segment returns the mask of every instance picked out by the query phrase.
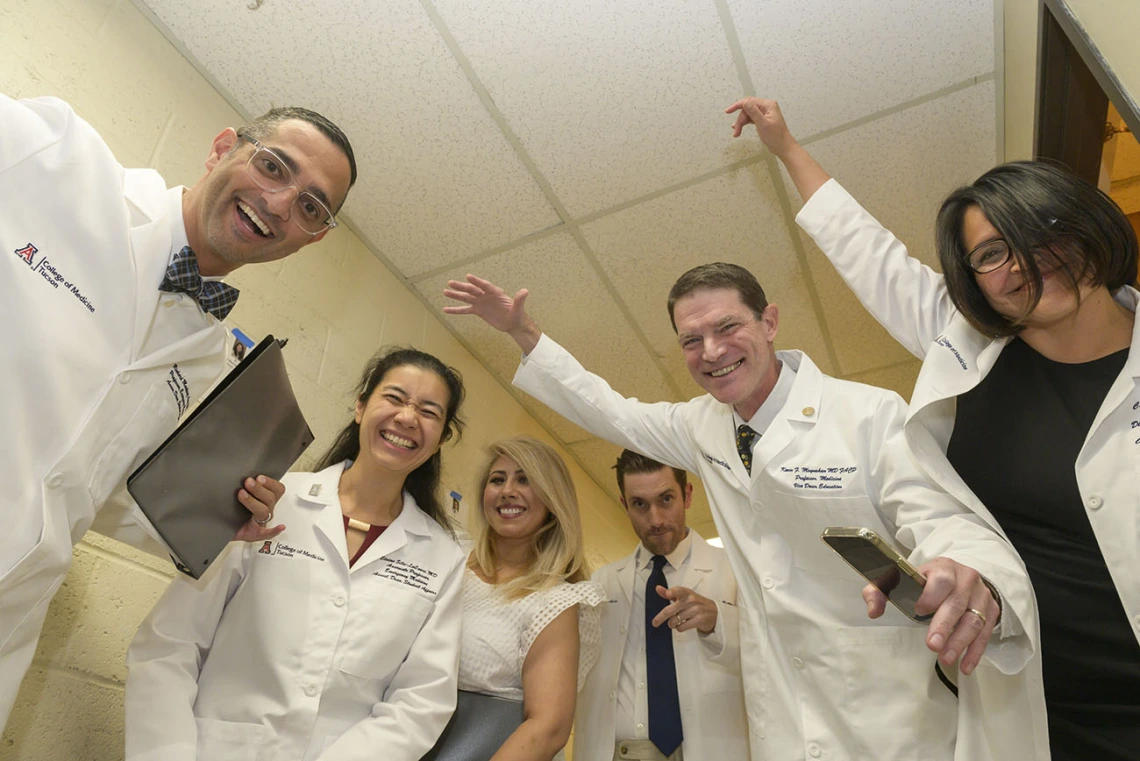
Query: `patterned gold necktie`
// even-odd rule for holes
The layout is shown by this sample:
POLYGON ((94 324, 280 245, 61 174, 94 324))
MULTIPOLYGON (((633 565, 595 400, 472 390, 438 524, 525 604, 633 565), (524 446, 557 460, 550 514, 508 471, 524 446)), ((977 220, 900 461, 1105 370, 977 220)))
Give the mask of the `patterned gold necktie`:
POLYGON ((752 444, 760 435, 746 424, 741 424, 737 429, 736 440, 737 449, 741 460, 747 471, 751 476, 752 452, 752 444))

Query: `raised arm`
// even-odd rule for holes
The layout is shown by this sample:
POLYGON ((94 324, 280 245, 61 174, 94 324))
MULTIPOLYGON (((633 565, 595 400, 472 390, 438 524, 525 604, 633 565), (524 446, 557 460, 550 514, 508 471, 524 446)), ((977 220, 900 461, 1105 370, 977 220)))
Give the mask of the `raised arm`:
POLYGON ((446 314, 477 315, 491 326, 510 335, 526 355, 514 379, 514 384, 564 417, 596 435, 620 446, 637 451, 670 466, 697 471, 696 449, 690 444, 684 417, 684 405, 664 403, 649 404, 625 397, 613 390, 605 380, 585 370, 574 357, 542 332, 523 306, 528 293, 524 288, 512 298, 500 288, 479 277, 468 275, 465 281, 450 281, 444 295, 465 305, 444 307, 446 314))
POLYGON ((733 136, 739 137, 748 124, 754 124, 763 143, 784 165, 805 204, 796 218, 798 224, 811 236, 864 306, 891 335, 913 354, 922 358, 956 313, 941 275, 909 255, 906 246, 853 199, 793 137, 776 102, 759 98, 745 98, 729 107, 727 113, 737 113, 733 136))

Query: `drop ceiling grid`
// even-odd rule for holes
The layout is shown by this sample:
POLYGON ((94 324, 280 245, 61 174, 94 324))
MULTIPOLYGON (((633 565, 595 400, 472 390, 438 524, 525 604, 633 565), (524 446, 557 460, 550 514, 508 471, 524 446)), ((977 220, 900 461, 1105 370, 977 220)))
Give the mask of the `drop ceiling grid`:
POLYGON ((715 117, 738 93, 731 56, 713 5, 682 0, 662 0, 650 4, 607 0, 559 0, 521 5, 487 1, 437 0, 433 3, 469 59, 474 70, 571 214, 576 217, 623 202, 726 163, 717 139, 728 127, 715 117))
POLYGON ((914 2, 910 0, 880 0, 874 3, 838 2, 831 0, 726 0, 758 95, 780 99, 792 127, 802 135, 810 135, 994 70, 994 0, 956 0, 952 2, 914 2))
MULTIPOLYGON (((273 0, 249 14, 222 0, 201 0, 192 6, 168 0, 148 2, 180 49, 245 113, 261 112, 271 92, 327 110, 354 137, 365 171, 346 208, 346 219, 403 281, 414 277, 423 302, 439 307, 438 286, 462 266, 478 272, 550 240, 562 256, 579 258, 581 278, 572 295, 607 297, 608 334, 615 337, 608 350, 585 343, 577 350, 587 365, 623 385, 630 374, 649 373, 633 382, 644 399, 685 397, 697 392, 674 346, 661 343, 666 276, 649 312, 631 289, 643 280, 616 274, 614 250, 590 240, 591 224, 627 210, 637 218, 657 200, 691 188, 699 198, 714 179, 773 173, 774 162, 759 151, 757 139, 731 141, 723 108, 755 81, 762 94, 781 97, 795 128, 830 138, 950 90, 979 77, 993 76, 992 0, 945 4, 890 2, 831 4, 812 13, 821 0, 756 3, 722 0, 700 6, 680 0, 651 4, 561 0, 545 19, 530 5, 513 9, 489 0, 399 0, 381 5, 343 0, 341 18, 314 32, 314 15, 332 19, 326 8, 294 0, 273 0), (277 28, 280 39, 324 39, 328 61, 272 56, 250 44, 265 28, 277 28), (628 65, 614 65, 614 54, 634 58, 628 65), (455 50, 448 50, 447 31, 454 32, 455 50), (291 75, 280 86, 272 76, 291 75)), ((827 269, 805 255, 781 180, 774 178, 779 233, 799 257, 793 300, 784 299, 782 344, 806 348, 826 370, 844 373, 839 347, 825 341, 831 326, 853 313, 829 318, 836 302, 812 281, 827 269)), ((471 340, 462 320, 445 319, 446 326, 507 386, 518 356, 508 340, 509 363, 488 354, 496 342, 471 340)), ((527 399, 528 408, 565 443, 584 441, 586 434, 527 399)), ((860 369, 865 373, 900 361, 890 352, 860 369)), ((558 308, 569 315, 592 308, 568 302, 558 308)), ((715 244, 692 243, 708 261, 715 244)), ((537 279, 536 293, 560 282, 537 279)), ((771 289, 770 269, 757 273, 771 289)), ((992 108, 988 146, 994 146, 992 108)))
POLYGON ((331 117, 349 134, 361 165, 361 177, 343 212, 404 276, 513 240, 560 223, 559 218, 476 95, 463 71, 418 2, 407 0, 372 3, 361 0, 340 3, 340 21, 315 4, 295 0, 271 0, 254 12, 227 0, 198 0, 194 3, 149 0, 151 11, 177 38, 180 45, 247 114, 260 114, 273 105, 303 103, 331 117), (294 50, 320 49, 321 55, 304 55, 294 50), (286 40, 289 54, 277 48, 286 40))
MULTIPOLYGON (((609 379, 619 392, 651 401, 671 399, 676 395, 655 360, 627 326, 623 313, 582 251, 576 238, 565 231, 482 261, 476 272, 513 294, 524 286, 532 293, 526 306, 540 326, 598 374, 609 379)), ((509 385, 519 361, 520 353, 513 340, 489 327, 476 317, 445 317, 449 325, 501 380, 509 385)), ((525 403, 568 443, 586 438, 579 430, 562 420, 544 406, 524 396, 525 403)), ((448 302, 441 293, 448 279, 446 274, 419 282, 415 286, 437 313, 448 302)))

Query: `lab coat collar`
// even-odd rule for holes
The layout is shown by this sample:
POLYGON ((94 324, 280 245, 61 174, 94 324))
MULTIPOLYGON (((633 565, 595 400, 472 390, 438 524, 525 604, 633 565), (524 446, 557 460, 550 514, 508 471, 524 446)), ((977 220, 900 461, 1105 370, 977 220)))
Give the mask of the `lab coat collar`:
POLYGON ((136 277, 135 352, 139 352, 147 334, 158 304, 159 288, 172 256, 174 241, 181 240, 185 246, 186 235, 181 206, 181 187, 167 189, 160 175, 150 170, 129 170, 124 170, 123 191, 130 217, 130 246, 136 277))
MULTIPOLYGON (((684 569, 679 584, 695 590, 704 577, 713 567, 709 546, 696 530, 690 527, 687 535, 667 557, 670 565, 677 569, 684 569)), ((625 596, 627 604, 631 604, 638 570, 646 566, 653 556, 642 544, 638 544, 633 553, 625 558, 615 572, 619 582, 619 586, 625 596)))
MULTIPOLYGON (((316 524, 317 528, 335 548, 347 568, 348 560, 342 510, 338 494, 340 477, 352 463, 351 459, 340 463, 332 465, 302 481, 296 496, 300 505, 321 511, 316 524)), ((412 496, 405 490, 403 496, 403 506, 400 514, 365 552, 352 568, 354 572, 406 545, 408 541, 407 535, 428 536, 432 534, 431 519, 420 509, 412 496)))
POLYGON ((794 440, 795 436, 802 432, 802 425, 814 426, 821 412, 823 381, 823 374, 807 355, 799 350, 777 352, 777 357, 795 377, 786 399, 775 418, 754 447, 751 477, 744 468, 735 445, 735 430, 727 430, 727 452, 731 454, 732 469, 741 479, 743 484, 750 485, 776 456, 794 440))

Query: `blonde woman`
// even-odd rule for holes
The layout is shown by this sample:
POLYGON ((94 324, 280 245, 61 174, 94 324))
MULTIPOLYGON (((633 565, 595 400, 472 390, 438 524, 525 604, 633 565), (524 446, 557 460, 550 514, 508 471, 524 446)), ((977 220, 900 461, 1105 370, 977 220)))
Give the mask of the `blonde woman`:
POLYGON ((479 481, 481 504, 472 509, 469 522, 474 546, 468 560, 463 593, 463 620, 458 689, 522 702, 522 722, 491 757, 493 761, 547 761, 559 755, 570 735, 578 689, 598 657, 600 638, 600 610, 596 607, 604 601, 603 588, 589 580, 575 490, 565 464, 552 448, 532 438, 520 437, 491 444, 479 481))

